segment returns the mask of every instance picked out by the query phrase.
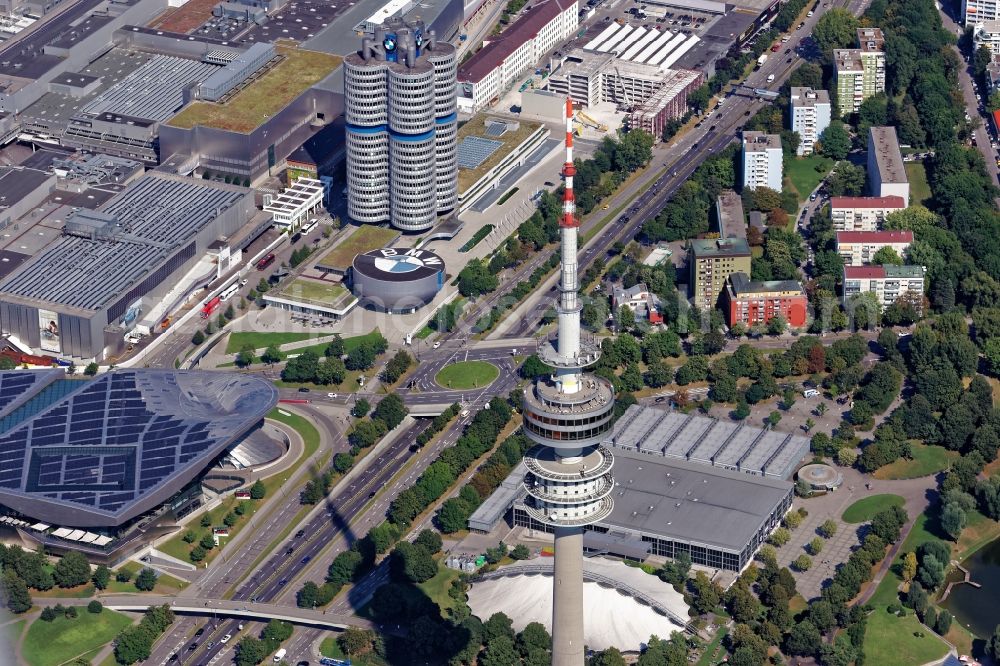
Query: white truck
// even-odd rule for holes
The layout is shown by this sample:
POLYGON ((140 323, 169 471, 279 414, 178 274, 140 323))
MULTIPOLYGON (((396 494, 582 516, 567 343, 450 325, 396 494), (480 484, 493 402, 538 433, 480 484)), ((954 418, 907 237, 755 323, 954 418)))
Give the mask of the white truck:
POLYGON ((275 663, 279 663, 286 656, 287 652, 286 648, 281 648, 274 654, 273 661, 275 663))
POLYGON ((757 67, 758 69, 763 66, 763 65, 767 60, 768 57, 767 54, 763 54, 758 57, 757 62, 757 67))

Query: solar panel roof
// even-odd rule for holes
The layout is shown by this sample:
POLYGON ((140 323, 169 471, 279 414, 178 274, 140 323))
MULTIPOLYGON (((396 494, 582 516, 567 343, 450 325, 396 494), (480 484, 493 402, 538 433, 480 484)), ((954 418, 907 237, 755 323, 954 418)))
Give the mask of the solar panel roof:
MULTIPOLYGON (((250 376, 225 373, 133 369, 115 371, 90 380, 63 380, 42 387, 38 381, 26 387, 30 398, 0 422, 0 503, 36 519, 80 527, 105 527, 118 525, 164 502, 256 426, 277 401, 277 392, 269 382, 250 376), (15 412, 30 410, 23 418, 11 419, 15 412)), ((5 385, 15 386, 22 372, 0 372, 0 403, 5 385)))
POLYGON ((478 167, 503 145, 502 141, 493 140, 475 136, 467 136, 458 144, 457 151, 457 163, 459 168, 474 169, 478 167))

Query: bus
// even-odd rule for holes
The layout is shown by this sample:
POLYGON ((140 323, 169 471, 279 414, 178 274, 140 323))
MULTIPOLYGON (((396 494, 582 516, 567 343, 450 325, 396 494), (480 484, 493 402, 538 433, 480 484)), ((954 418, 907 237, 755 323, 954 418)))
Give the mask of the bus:
POLYGON ((274 254, 270 253, 257 262, 256 266, 257 270, 263 271, 264 270, 273 263, 276 258, 274 254))
POLYGON ((301 227, 300 232, 302 236, 308 235, 318 224, 318 218, 312 218, 306 223, 301 227))
POLYGON ((201 313, 201 317, 205 319, 209 318, 220 304, 222 300, 218 297, 214 297, 206 302, 202 308, 201 313))
POLYGON ((239 288, 239 283, 233 283, 224 290, 220 295, 220 301, 225 302, 231 298, 238 292, 239 288))

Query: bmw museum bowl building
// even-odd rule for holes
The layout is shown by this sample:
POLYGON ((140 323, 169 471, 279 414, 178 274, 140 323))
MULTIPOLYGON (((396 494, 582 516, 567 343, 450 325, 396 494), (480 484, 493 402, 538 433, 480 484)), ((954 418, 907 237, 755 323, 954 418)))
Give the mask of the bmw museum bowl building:
POLYGON ((400 248, 381 248, 357 255, 353 262, 351 274, 352 291, 366 309, 398 314, 411 313, 431 302, 444 284, 445 276, 445 266, 443 260, 436 254, 427 250, 400 248))

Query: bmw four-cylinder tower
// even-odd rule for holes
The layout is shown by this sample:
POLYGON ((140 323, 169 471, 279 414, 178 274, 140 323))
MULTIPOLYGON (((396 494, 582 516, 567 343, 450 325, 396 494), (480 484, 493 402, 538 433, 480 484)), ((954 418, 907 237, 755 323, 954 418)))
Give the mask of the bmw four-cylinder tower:
POLYGON ((582 666, 584 662, 582 555, 583 528, 607 517, 612 512, 613 456, 600 443, 611 429, 615 394, 609 382, 582 370, 599 360, 600 348, 595 338, 581 338, 577 270, 578 221, 575 215, 573 188, 574 165, 572 155, 572 101, 566 100, 566 161, 563 168, 565 185, 561 231, 561 272, 557 338, 542 345, 539 351, 540 358, 555 370, 552 376, 539 379, 524 399, 524 423, 527 434, 537 445, 524 457, 528 471, 524 482, 528 493, 527 510, 535 520, 555 528, 555 552, 553 584, 553 666, 582 666))

